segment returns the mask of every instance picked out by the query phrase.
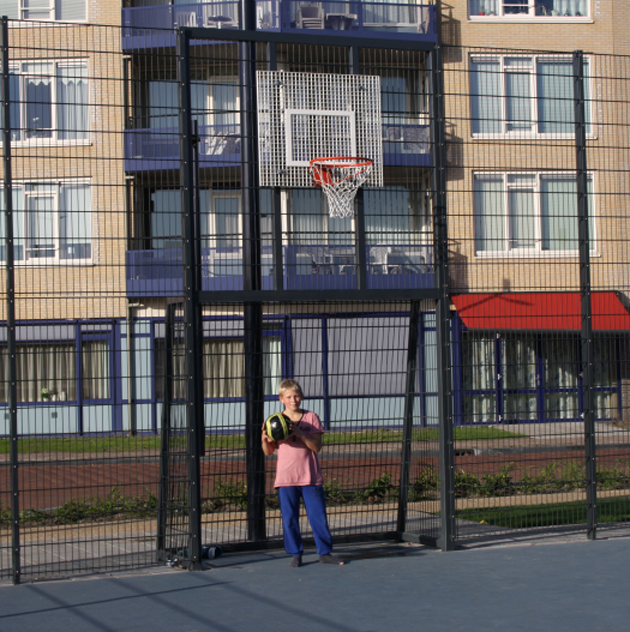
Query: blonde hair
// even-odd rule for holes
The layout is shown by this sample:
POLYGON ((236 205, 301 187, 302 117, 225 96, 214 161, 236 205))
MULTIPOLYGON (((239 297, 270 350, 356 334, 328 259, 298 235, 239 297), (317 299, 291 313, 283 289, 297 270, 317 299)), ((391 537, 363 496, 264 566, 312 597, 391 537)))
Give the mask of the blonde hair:
POLYGON ((279 395, 282 396, 285 392, 290 391, 295 391, 301 397, 303 397, 303 393, 302 389, 300 385, 296 380, 290 379, 284 379, 279 385, 279 395))

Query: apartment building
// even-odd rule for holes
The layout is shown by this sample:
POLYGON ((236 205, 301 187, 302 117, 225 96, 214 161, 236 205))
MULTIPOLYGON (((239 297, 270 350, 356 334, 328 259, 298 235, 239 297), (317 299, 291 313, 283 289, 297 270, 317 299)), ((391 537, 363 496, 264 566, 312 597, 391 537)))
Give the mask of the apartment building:
MULTIPOLYGON (((9 18, 4 54, 8 70, 10 147, 3 150, 10 170, 3 173, 4 192, 11 190, 13 246, 13 297, 7 275, 2 311, 4 323, 12 316, 16 321, 18 422, 20 434, 91 432, 121 427, 121 397, 115 379, 120 353, 121 325, 126 316, 124 259, 125 247, 125 209, 121 106, 123 99, 119 28, 90 28, 89 23, 120 24, 120 9, 110 3, 60 0, 48 3, 29 3, 18 0, 3 3, 1 13, 9 18)), ((8 400, 8 365, 3 363, 3 402, 8 400)), ((9 415, 3 417, 0 433, 9 434, 9 415)), ((1 334, 6 344, 8 336, 6 323, 1 334)), ((9 238, 2 223, 2 240, 9 238)), ((6 241, 1 258, 7 259, 6 241)), ((3 211, 8 201, 2 196, 3 211)))
MULTIPOLYGON (((176 28, 183 26, 237 32, 243 28, 239 2, 173 4, 142 2, 114 8, 111 3, 62 1, 36 7, 18 0, 4 3, 2 12, 7 15, 11 129, 10 176, 4 176, 12 192, 18 361, 18 429, 21 434, 158 431, 163 390, 166 300, 182 294, 180 114, 176 28)), ((271 166, 256 193, 260 226, 262 290, 328 292, 435 289, 432 219, 430 206, 429 71, 428 53, 437 41, 437 11, 435 5, 322 3, 314 10, 301 2, 259 3, 255 7, 257 33, 289 34, 288 41, 274 44, 274 62, 266 61, 264 34, 258 46, 258 85, 268 84, 270 98, 280 75, 295 81, 293 181, 273 180, 282 165, 271 166), (321 156, 370 154, 375 163, 373 180, 361 196, 365 219, 359 254, 355 217, 331 218, 327 201, 308 173, 308 143, 317 143, 321 156), (324 45, 298 42, 300 34, 322 33, 327 39, 324 45), (299 116, 311 117, 306 127, 329 125, 327 132, 309 136, 299 116), (304 77, 312 82, 304 102, 299 104, 304 77), (368 102, 354 97, 369 84, 368 102), (374 47, 365 46, 371 37, 380 42, 374 47), (318 82, 329 82, 325 93, 318 82)), ((243 83, 241 51, 237 40, 208 40, 190 47, 191 114, 196 131, 197 182, 203 291, 237 292, 243 288, 243 95, 256 93, 243 83)), ((395 341, 404 329, 404 313, 390 304, 376 320, 362 307, 326 313, 303 309, 291 316, 277 307, 264 312, 265 389, 271 406, 278 378, 300 374, 328 422, 341 415, 326 398, 366 397, 372 385, 336 376, 351 370, 339 331, 353 326, 364 332, 357 343, 359 351, 369 352, 374 332, 391 322, 392 333, 376 345, 397 365, 405 353, 395 341)), ((204 313, 204 392, 209 426, 228 409, 238 417, 243 398, 243 316, 237 309, 216 305, 204 313)), ((371 360, 361 369, 377 375, 380 419, 388 396, 402 394, 381 360, 371 360)), ((428 344, 434 344, 433 306, 427 299, 422 327, 428 344)), ((275 112, 277 130, 260 139, 273 144, 285 124, 282 112, 275 112)))
POLYGON ((582 417, 581 326, 580 288, 584 289, 584 269, 589 271, 594 347, 595 417, 600 420, 623 420, 627 397, 627 248, 624 240, 627 233, 625 151, 611 152, 625 136, 620 97, 624 92, 625 73, 623 56, 628 52, 627 31, 618 18, 623 5, 584 0, 470 0, 442 5, 441 42, 458 46, 445 59, 446 107, 452 159, 448 188, 449 237, 451 241, 451 289, 454 308, 455 365, 462 366, 457 382, 456 417, 465 422, 504 422, 576 420, 582 417), (589 261, 580 259, 578 225, 578 175, 573 51, 583 51, 584 155, 588 156, 582 182, 588 207, 589 261))
POLYGON ((229 35, 245 28, 238 1, 198 3, 127 1, 124 6, 63 0, 38 9, 18 0, 2 3, 10 22, 11 85, 21 96, 12 109, 13 200, 22 223, 13 228, 24 247, 16 249, 17 312, 23 352, 20 432, 157 431, 164 392, 165 302, 183 293, 178 26, 212 30, 212 36, 189 47, 190 109, 194 126, 202 289, 218 298, 204 313, 204 392, 207 426, 223 427, 225 416, 243 417, 243 314, 220 300, 246 286, 243 264, 248 235, 242 170, 256 162, 260 289, 303 292, 312 299, 381 289, 389 304, 328 309, 268 307, 264 314, 264 379, 269 407, 279 377, 299 376, 327 424, 347 418, 350 410, 359 410, 357 424, 398 423, 403 405, 403 371, 405 353, 406 310, 390 302, 393 290, 422 299, 418 391, 422 424, 437 424, 434 197, 436 153, 432 138, 432 50, 442 42, 446 140, 447 205, 456 423, 490 423, 579 419, 581 413, 579 362, 579 274, 572 51, 584 49, 588 198, 593 209, 591 246, 594 329, 598 337, 597 418, 620 419, 624 408, 626 305, 624 183, 610 173, 610 147, 616 143, 613 105, 592 105, 609 83, 595 81, 603 61, 594 56, 627 54, 628 37, 615 5, 592 0, 458 0, 447 4, 261 1, 255 3, 257 91, 244 77, 243 45, 229 35), (357 195, 362 219, 331 217, 323 190, 313 186, 307 167, 315 147, 323 156, 370 155, 376 174, 357 195), (243 117, 256 108, 258 156, 244 159, 243 117), (274 113, 273 105, 293 81, 292 106, 274 113), (349 98, 359 90, 371 94, 369 108, 349 98), (342 331, 360 332, 349 347, 342 331), (364 77, 375 78, 375 88, 366 89, 364 77), (34 362, 41 347, 47 361, 34 362))
MULTIPOLYGON (((128 253, 128 293, 141 302, 168 296, 181 280, 178 224, 180 220, 178 100, 177 68, 170 57, 177 43, 173 35, 165 46, 149 28, 185 26, 215 28, 225 32, 225 40, 196 41, 190 48, 192 118, 198 129, 199 197, 203 292, 241 292, 246 286, 242 267, 249 237, 243 237, 248 212, 244 207, 244 169, 255 168, 260 187, 255 190, 260 221, 260 288, 267 292, 297 292, 304 302, 337 296, 349 302, 341 307, 264 306, 263 354, 267 406, 275 406, 275 385, 282 376, 298 376, 326 424, 347 418, 353 403, 361 401, 360 425, 388 419, 396 426, 403 400, 402 369, 392 374, 391 365, 401 366, 406 349, 397 342, 407 333, 400 305, 381 306, 379 311, 358 302, 353 293, 372 290, 434 290, 433 232, 430 202, 429 53, 437 40, 437 13, 434 5, 322 3, 289 2, 282 4, 256 3, 257 48, 255 87, 244 80, 242 49, 229 33, 241 30, 239 3, 123 8, 123 47, 129 59, 132 82, 132 124, 126 131, 126 166, 134 208, 134 250, 128 253), (309 175, 309 159, 326 156, 366 156, 374 160, 373 171, 360 195, 364 218, 359 231, 357 216, 331 217, 328 201, 309 175), (254 107, 258 118, 256 166, 244 154, 244 115, 254 107), (359 337, 351 343, 368 364, 355 366, 342 333, 353 327, 359 337), (390 322, 392 331, 379 341, 378 331, 390 322), (372 377, 356 380, 348 374, 358 370, 372 377), (150 269, 164 270, 159 276, 144 272, 150 269), (388 414, 392 395, 398 402, 388 414), (294 38, 304 33, 307 42, 294 38), (310 38, 322 35, 322 43, 310 38)), ((217 308, 220 298, 204 315, 208 332, 204 341, 206 425, 220 428, 234 418, 244 419, 243 346, 244 317, 233 307, 217 308), (239 360, 223 364, 219 375, 215 359, 228 356, 239 360)), ((435 327, 432 305, 427 301, 423 334, 432 345, 435 327)), ((164 327, 156 322, 154 347, 164 345, 164 327)))

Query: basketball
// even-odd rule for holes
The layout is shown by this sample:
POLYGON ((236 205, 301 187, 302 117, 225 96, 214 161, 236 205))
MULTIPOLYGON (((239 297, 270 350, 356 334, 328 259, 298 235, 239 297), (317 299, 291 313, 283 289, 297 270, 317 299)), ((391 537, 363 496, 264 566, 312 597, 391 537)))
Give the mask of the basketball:
POLYGON ((291 432, 291 420, 282 413, 275 413, 268 418, 265 423, 265 429, 267 434, 272 440, 277 442, 286 439, 291 432))

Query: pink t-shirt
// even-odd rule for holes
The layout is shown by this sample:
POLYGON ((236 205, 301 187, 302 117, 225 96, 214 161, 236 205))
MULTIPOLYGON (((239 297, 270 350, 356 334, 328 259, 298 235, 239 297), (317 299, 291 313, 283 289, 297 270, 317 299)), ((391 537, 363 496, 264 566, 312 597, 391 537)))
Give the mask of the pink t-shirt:
MULTIPOLYGON (((316 453, 308 448, 300 438, 295 435, 277 443, 277 466, 274 487, 323 485, 323 477, 316 453)), ((306 435, 324 433, 324 429, 320 420, 315 412, 305 411, 299 423, 299 427, 306 435)))

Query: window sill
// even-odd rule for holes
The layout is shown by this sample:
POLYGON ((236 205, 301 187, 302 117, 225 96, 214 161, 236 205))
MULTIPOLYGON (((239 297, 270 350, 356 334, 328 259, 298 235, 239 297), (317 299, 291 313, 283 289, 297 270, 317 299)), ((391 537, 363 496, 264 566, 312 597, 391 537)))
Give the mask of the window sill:
POLYGON ((528 16, 524 17, 504 16, 469 16, 468 23, 484 23, 488 24, 495 23, 512 23, 517 24, 529 23, 542 24, 547 23, 555 25, 559 23, 593 24, 594 20, 589 17, 581 16, 538 16, 534 17, 528 16))
POLYGON ((33 20, 14 18, 9 19, 9 28, 26 28, 47 27, 55 25, 64 25, 69 26, 87 24, 88 22, 87 18, 80 20, 63 20, 51 19, 33 20))
MULTIPOLYGON (((94 145, 90 139, 80 140, 54 140, 42 138, 41 139, 19 140, 11 140, 11 146, 17 148, 42 147, 60 148, 88 146, 94 145)), ((2 142, 0 142, 0 147, 2 146, 2 142)))
MULTIPOLYGON (((488 252, 475 251, 475 259, 515 259, 519 260, 526 259, 567 259, 579 257, 579 252, 575 250, 570 251, 559 251, 521 252, 517 252, 509 253, 504 251, 488 252)), ((597 251, 591 251, 589 254, 590 257, 598 258, 602 255, 597 251)))
POLYGON ((25 268, 31 268, 35 267, 39 268, 62 267, 92 267, 97 265, 94 261, 90 260, 66 261, 47 260, 46 258, 42 258, 26 262, 17 259, 15 262, 16 269, 25 268))
MULTIPOLYGON (((535 141, 569 141, 574 142, 575 138, 575 134, 552 134, 521 133, 514 132, 510 133, 480 134, 471 134, 472 140, 491 140, 520 141, 524 140, 535 141)), ((597 140, 596 134, 586 134, 586 140, 591 141, 597 140)))

